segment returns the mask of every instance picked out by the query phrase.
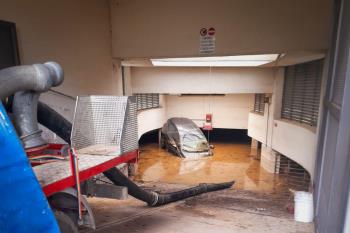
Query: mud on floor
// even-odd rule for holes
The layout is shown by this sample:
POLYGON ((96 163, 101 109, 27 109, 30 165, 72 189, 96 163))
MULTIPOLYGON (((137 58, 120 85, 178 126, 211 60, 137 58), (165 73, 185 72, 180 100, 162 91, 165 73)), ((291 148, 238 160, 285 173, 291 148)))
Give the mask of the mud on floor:
MULTIPOLYGON (((237 189, 233 186, 232 188, 224 190, 202 194, 198 196, 186 199, 176 206, 177 210, 199 213, 208 208, 218 208, 225 209, 269 216, 272 216, 290 219, 294 217, 288 208, 293 202, 291 196, 279 193, 264 193, 237 189)), ((148 191, 154 191, 162 193, 171 192, 190 187, 189 185, 170 184, 162 183, 155 183, 152 182, 148 183, 144 183, 139 185, 148 191)))
POLYGON ((161 192, 171 192, 190 187, 204 182, 213 183, 235 180, 235 185, 230 189, 204 194, 174 203, 159 207, 149 207, 144 203, 131 197, 126 200, 112 200, 97 198, 90 198, 89 201, 94 211, 97 225, 97 231, 106 233, 117 232, 130 233, 134 232, 157 233, 224 233, 229 232, 256 233, 272 233, 276 232, 295 233, 313 233, 313 224, 301 224, 294 221, 292 212, 286 206, 292 206, 292 198, 288 185, 283 178, 276 174, 270 174, 260 167, 260 162, 250 157, 250 147, 246 144, 239 144, 217 143, 214 150, 214 156, 195 160, 185 160, 175 156, 159 148, 157 144, 149 144, 142 146, 137 174, 134 179, 146 190, 161 192))
MULTIPOLYGON (((102 232, 106 233, 117 232, 129 233, 136 232, 147 232, 160 233, 171 232, 175 233, 182 232, 190 233, 195 232, 206 233, 247 232, 283 232, 290 233, 313 232, 313 225, 296 223, 293 218, 293 214, 287 212, 285 204, 286 200, 277 195, 241 190, 237 190, 233 188, 204 194, 164 206, 153 208, 149 207, 144 203, 138 200, 132 198, 122 201, 97 198, 91 198, 89 201, 94 211, 98 227, 96 232, 102 232)), ((184 185, 160 183, 143 183, 142 185, 149 190, 156 190, 161 192, 176 191, 190 186, 184 185)))

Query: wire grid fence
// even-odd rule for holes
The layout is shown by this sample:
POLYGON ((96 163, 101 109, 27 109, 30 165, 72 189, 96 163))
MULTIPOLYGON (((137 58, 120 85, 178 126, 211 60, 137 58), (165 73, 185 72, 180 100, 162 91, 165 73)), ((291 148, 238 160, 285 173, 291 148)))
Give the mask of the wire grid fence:
POLYGON ((84 96, 77 98, 73 123, 71 138, 71 145, 77 150, 96 145, 109 146, 115 146, 116 148, 120 148, 120 152, 123 153, 138 148, 137 137, 137 122, 135 98, 131 97, 103 96, 84 96))

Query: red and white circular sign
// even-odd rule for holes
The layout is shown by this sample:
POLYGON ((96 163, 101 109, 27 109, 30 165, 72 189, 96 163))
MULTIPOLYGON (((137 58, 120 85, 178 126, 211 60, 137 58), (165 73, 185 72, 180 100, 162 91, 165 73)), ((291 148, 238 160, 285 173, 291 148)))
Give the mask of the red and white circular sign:
POLYGON ((214 36, 215 34, 215 28, 211 27, 208 29, 208 35, 210 36, 214 36))

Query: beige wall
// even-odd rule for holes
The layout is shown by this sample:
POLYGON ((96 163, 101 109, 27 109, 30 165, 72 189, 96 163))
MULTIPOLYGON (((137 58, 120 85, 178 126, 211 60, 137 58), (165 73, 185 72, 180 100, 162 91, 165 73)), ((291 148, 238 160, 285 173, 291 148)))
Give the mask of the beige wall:
POLYGON ((261 164, 264 169, 273 173, 276 160, 276 152, 280 153, 295 161, 305 168, 310 174, 313 179, 314 173, 314 168, 316 157, 316 143, 317 139, 316 132, 316 128, 312 127, 292 121, 281 119, 281 113, 284 79, 284 68, 279 68, 275 73, 275 78, 272 96, 270 97, 271 104, 265 104, 264 115, 253 113, 249 113, 248 130, 248 135, 262 143, 261 164))
POLYGON ((272 138, 273 142, 272 147, 273 149, 295 161, 301 165, 310 173, 311 177, 314 177, 314 169, 316 158, 316 147, 317 139, 315 129, 309 127, 305 127, 305 125, 296 123, 292 121, 280 120, 275 120, 272 138))
POLYGON ((18 38, 20 53, 22 64, 28 64, 44 62, 50 60, 56 61, 63 66, 65 73, 65 80, 63 85, 57 88, 63 92, 71 95, 94 94, 114 94, 117 88, 117 84, 112 75, 110 20, 110 15, 109 2, 106 0, 61 0, 57 1, 49 0, 37 0, 33 1, 19 0, 2 0, 0 10, 0 19, 15 22, 17 26, 18 38))
POLYGON ((254 94, 230 94, 232 95, 218 96, 186 96, 166 95, 166 118, 168 119, 172 117, 184 117, 192 119, 198 126, 202 127, 207 113, 213 114, 213 127, 216 128, 239 129, 247 129, 248 125, 248 113, 252 110, 254 102, 254 94))
POLYGON ((199 30, 203 27, 216 27, 216 55, 268 53, 326 49, 328 45, 333 0, 267 0, 263 1, 255 0, 151 0, 111 0, 113 44, 113 56, 126 58, 151 57, 170 57, 197 56, 199 52, 199 30))
POLYGON ((133 93, 167 93, 171 94, 188 93, 223 93, 227 94, 238 93, 271 93, 273 88, 274 74, 274 68, 197 68, 182 68, 178 67, 174 68, 156 67, 131 67, 131 83, 133 93))
POLYGON ((265 144, 266 144, 266 134, 268 121, 267 120, 267 114, 262 114, 251 112, 250 111, 248 118, 248 136, 249 136, 265 144))
POLYGON ((160 103, 161 107, 159 108, 145 110, 138 112, 138 132, 139 138, 145 133, 155 129, 160 129, 168 119, 172 117, 184 117, 192 119, 199 127, 202 127, 205 120, 205 116, 208 112, 213 114, 213 127, 217 128, 238 129, 247 129, 248 125, 248 113, 253 109, 254 94, 230 94, 232 95, 218 96, 193 96, 161 95, 160 98, 160 103))
POLYGON ((160 129, 167 120, 166 113, 166 109, 165 97, 161 95, 160 98, 160 108, 149 109, 140 111, 138 113, 138 133, 139 139, 145 133, 146 133, 155 129, 160 129))

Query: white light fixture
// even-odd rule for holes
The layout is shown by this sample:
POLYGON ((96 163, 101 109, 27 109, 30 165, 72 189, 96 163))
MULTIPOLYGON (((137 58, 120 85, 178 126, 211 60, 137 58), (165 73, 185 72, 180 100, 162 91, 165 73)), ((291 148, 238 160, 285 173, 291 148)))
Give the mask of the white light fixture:
POLYGON ((151 59, 153 66, 168 66, 191 67, 247 67, 258 66, 266 64, 274 61, 278 58, 278 54, 264 54, 260 55, 249 55, 231 56, 209 57, 202 57, 180 58, 169 58, 155 59, 151 59))

